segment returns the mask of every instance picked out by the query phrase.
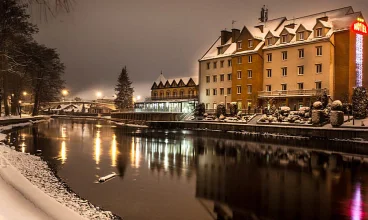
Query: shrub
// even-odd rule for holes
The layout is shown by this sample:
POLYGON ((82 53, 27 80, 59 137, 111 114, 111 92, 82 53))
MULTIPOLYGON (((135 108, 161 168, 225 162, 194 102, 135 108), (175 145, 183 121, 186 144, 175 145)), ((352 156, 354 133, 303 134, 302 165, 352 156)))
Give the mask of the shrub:
POLYGON ((332 102, 331 106, 331 110, 336 111, 342 111, 343 104, 342 103, 340 100, 336 100, 332 102))
POLYGON ((217 105, 216 114, 217 118, 221 117, 219 116, 222 115, 226 115, 226 111, 225 104, 223 103, 221 103, 217 105))
POLYGON ((353 90, 352 102, 353 108, 353 112, 354 118, 361 119, 366 118, 367 100, 367 93, 366 88, 362 87, 358 87, 353 90))
POLYGON ((238 112, 238 107, 236 102, 231 102, 230 107, 230 115, 232 116, 236 116, 238 112))
POLYGON ((317 101, 313 103, 313 109, 318 110, 319 110, 323 109, 323 105, 322 102, 318 101, 317 101))
POLYGON ((194 115, 198 117, 199 116, 203 116, 205 113, 205 104, 203 103, 201 103, 197 105, 195 110, 195 114, 194 115))

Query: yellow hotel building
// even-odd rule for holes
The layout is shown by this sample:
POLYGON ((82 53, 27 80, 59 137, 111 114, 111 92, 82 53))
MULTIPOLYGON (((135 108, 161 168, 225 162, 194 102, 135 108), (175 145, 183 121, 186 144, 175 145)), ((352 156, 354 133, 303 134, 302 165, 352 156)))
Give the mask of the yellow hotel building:
POLYGON ((352 7, 346 7, 291 19, 283 17, 258 23, 257 26, 245 27, 238 33, 235 29, 222 35, 199 61, 200 67, 199 75, 200 93, 200 101, 210 108, 215 107, 214 103, 224 102, 224 94, 211 95, 211 90, 220 87, 207 78, 213 79, 214 75, 228 73, 230 69, 220 71, 213 68, 215 62, 231 59, 231 98, 226 101, 237 102, 240 109, 257 107, 261 106, 265 107, 269 103, 274 103, 278 106, 287 106, 292 107, 310 105, 314 98, 324 89, 332 99, 350 99, 354 87, 361 85, 367 87, 368 83, 367 71, 368 67, 368 35, 363 33, 361 39, 351 26, 358 20, 362 23, 355 26, 366 27, 362 13, 354 11, 352 7))

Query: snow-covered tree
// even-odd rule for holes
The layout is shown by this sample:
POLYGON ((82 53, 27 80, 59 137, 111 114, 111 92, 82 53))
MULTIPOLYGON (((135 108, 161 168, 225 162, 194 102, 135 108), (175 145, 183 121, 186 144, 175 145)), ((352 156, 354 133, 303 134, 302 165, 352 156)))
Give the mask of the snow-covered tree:
POLYGON ((133 107, 133 96, 134 90, 132 86, 132 83, 129 78, 126 66, 125 65, 121 72, 118 79, 118 83, 115 88, 116 99, 114 101, 117 108, 118 109, 122 110, 123 109, 128 109, 133 107))

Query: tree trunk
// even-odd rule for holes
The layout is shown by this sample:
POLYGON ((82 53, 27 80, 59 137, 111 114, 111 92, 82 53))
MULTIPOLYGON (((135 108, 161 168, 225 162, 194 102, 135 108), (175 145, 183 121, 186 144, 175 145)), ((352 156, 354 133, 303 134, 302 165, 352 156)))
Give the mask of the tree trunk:
POLYGON ((7 73, 4 73, 3 76, 3 94, 4 108, 4 112, 5 116, 9 116, 9 112, 8 99, 8 86, 7 73))
POLYGON ((39 103, 39 94, 40 93, 36 92, 35 97, 33 110, 32 115, 34 116, 38 115, 39 103))

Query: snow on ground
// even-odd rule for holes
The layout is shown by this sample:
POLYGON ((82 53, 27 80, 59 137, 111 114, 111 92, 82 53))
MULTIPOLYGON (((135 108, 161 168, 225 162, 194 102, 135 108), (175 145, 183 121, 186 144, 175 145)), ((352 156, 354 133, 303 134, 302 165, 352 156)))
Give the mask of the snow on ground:
MULTIPOLYGON (((1 115, 0 120, 18 119, 20 119, 20 117, 18 116, 2 116, 1 115)), ((34 117, 27 114, 22 114, 21 118, 32 118, 34 117)))
MULTIPOLYGON (((0 202, 0 220, 5 219, 21 219, 27 216, 27 219, 65 219, 65 215, 73 216, 73 213, 79 213, 73 218, 68 217, 67 219, 76 219, 80 218, 97 219, 119 219, 110 212, 102 210, 100 208, 93 205, 86 200, 80 198, 74 193, 69 191, 67 186, 58 179, 46 163, 40 157, 18 152, 0 142, 0 193, 1 197, 0 202), (22 180, 24 184, 17 184, 22 180), (13 167, 14 171, 8 171, 13 167), (67 207, 70 209, 63 211, 67 207), (58 207, 53 209, 49 207, 58 207), (35 191, 40 190, 40 193, 35 191)), ((31 121, 26 123, 22 123, 0 127, 1 132, 17 127, 24 127, 32 124, 31 121)), ((6 134, 0 134, 1 141, 6 138, 6 134)))

